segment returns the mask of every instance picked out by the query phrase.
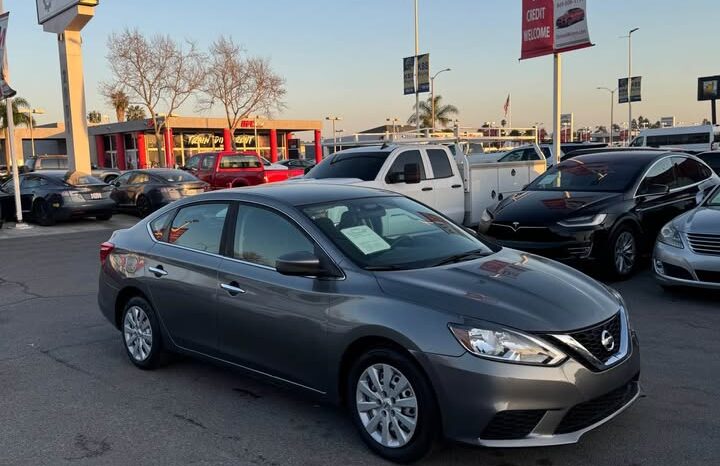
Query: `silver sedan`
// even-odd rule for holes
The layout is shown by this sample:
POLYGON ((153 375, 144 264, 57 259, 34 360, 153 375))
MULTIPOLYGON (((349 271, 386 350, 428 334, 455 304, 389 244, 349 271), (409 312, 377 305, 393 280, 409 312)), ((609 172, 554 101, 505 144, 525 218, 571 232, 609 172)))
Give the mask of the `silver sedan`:
POLYGON ((663 287, 685 286, 720 289, 720 188, 718 188, 694 209, 676 218, 662 228, 654 250, 653 267, 657 279, 663 287))

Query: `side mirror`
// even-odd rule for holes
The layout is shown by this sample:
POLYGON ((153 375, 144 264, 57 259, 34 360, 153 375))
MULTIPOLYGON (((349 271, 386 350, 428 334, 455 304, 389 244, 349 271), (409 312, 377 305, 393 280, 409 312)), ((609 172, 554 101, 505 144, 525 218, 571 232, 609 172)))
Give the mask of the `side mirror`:
POLYGON ((663 195, 669 193, 669 186, 664 184, 651 184, 641 195, 648 196, 663 195))
POLYGON ((281 274, 289 276, 314 276, 319 277, 328 275, 328 271, 323 266, 320 260, 314 253, 304 252, 298 252, 286 254, 278 258, 276 262, 276 270, 281 274))
POLYGON ((404 166, 404 182, 408 184, 415 184, 420 183, 421 179, 420 172, 420 166, 416 163, 411 163, 404 166))

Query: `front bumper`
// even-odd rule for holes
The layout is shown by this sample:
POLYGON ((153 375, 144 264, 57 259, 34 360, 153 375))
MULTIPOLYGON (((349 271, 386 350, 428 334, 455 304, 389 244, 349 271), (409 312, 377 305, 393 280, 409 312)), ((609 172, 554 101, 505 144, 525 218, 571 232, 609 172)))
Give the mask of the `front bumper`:
POLYGON ((657 241, 653 255, 653 269, 656 280, 666 286, 682 286, 713 289, 720 289, 720 256, 695 254, 687 245, 682 249, 673 247, 657 241))
POLYGON ((425 368, 432 376, 442 415, 444 432, 448 438, 465 443, 490 447, 524 447, 558 445, 576 443, 582 435, 615 417, 633 403, 639 396, 640 355, 637 340, 633 332, 628 356, 610 369, 599 372, 593 371, 572 357, 558 367, 526 366, 489 361, 466 353, 459 357, 424 355, 425 368))

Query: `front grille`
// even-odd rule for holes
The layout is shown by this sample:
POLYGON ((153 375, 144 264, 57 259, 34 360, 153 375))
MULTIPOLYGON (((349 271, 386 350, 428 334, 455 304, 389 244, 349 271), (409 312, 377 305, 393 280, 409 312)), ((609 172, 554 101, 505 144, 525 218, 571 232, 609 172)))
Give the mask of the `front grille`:
POLYGON ((590 328, 569 334, 573 338, 595 357, 604 364, 616 353, 619 351, 621 342, 621 316, 619 312, 614 317, 602 323, 590 328), (613 338, 615 343, 614 347, 609 352, 602 343, 602 335, 604 331, 608 331, 613 338))
POLYGON ((667 263, 663 262, 662 264, 664 273, 667 276, 680 279, 687 280, 694 280, 694 279, 691 273, 682 267, 667 263))
POLYGON ((565 239, 553 233, 546 227, 524 227, 520 226, 516 229, 513 225, 508 225, 500 223, 492 223, 487 233, 487 235, 500 240, 515 241, 538 242, 559 242, 565 239))
POLYGON ((578 431, 588 427, 608 417, 629 403, 638 392, 639 388, 637 382, 632 381, 604 395, 589 401, 577 405, 569 410, 555 430, 555 434, 564 434, 578 431))
POLYGON ((508 410, 497 413, 483 431, 481 435, 481 439, 494 440, 501 440, 520 439, 524 438, 530 434, 541 419, 545 415, 546 411, 542 410, 508 410))
POLYGON ((720 272, 716 271, 712 271, 696 270, 696 273, 700 281, 708 283, 720 283, 720 272))
POLYGON ((698 254, 709 255, 720 255, 720 235, 716 234, 687 234, 687 238, 692 251, 698 254))

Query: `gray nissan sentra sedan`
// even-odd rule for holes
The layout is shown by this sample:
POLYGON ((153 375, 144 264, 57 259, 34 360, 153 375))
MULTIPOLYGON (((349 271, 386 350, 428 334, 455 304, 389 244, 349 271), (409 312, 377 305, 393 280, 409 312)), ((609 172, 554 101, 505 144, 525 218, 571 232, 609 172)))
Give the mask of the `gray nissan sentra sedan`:
POLYGON ((400 463, 418 460, 442 437, 491 448, 568 444, 620 413, 639 397, 640 358, 637 340, 629 322, 626 306, 619 294, 583 274, 556 262, 496 245, 473 235, 432 209, 394 193, 358 187, 332 185, 278 184, 208 193, 171 204, 127 230, 116 231, 101 247, 101 269, 98 298, 101 311, 122 333, 122 342, 131 362, 143 369, 158 367, 167 352, 181 352, 239 368, 305 390, 331 402, 345 404, 363 440, 380 456, 400 463))

